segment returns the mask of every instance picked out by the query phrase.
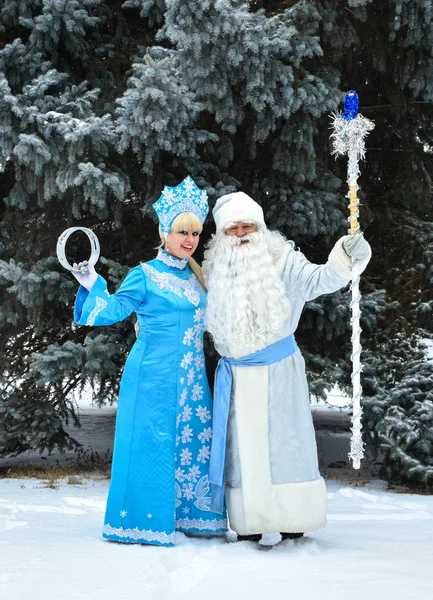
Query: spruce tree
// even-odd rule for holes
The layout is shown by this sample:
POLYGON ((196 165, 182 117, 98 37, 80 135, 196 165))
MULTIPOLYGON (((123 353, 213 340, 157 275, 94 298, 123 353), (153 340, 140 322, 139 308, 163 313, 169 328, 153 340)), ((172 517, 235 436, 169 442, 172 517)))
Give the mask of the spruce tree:
POLYGON ((161 25, 163 21, 165 12, 165 8, 166 0, 126 0, 123 5, 124 8, 135 8, 139 9, 141 17, 146 17, 150 26, 161 25))
MULTIPOLYGON (((388 477, 418 484, 432 483, 431 420, 431 366, 422 351, 422 339, 432 339, 432 95, 432 10, 428 0, 393 0, 380 4, 367 0, 254 0, 247 4, 236 0, 131 0, 123 1, 5 0, 0 11, 0 222, 0 453, 21 452, 29 448, 61 448, 70 442, 63 429, 64 419, 76 417, 70 392, 90 380, 100 401, 115 401, 122 366, 135 334, 130 320, 110 328, 89 329, 72 325, 72 305, 77 283, 58 265, 54 252, 57 236, 69 225, 91 226, 100 238, 103 257, 98 266, 113 292, 129 268, 154 256, 157 235, 151 207, 164 185, 175 185, 189 173, 211 198, 240 188, 262 204, 270 228, 278 228, 315 262, 325 262, 334 241, 347 230, 346 161, 330 157, 329 114, 341 107, 346 89, 359 89, 362 113, 377 124, 367 143, 367 161, 361 168, 361 225, 373 248, 373 259, 362 280, 363 316, 365 437, 369 452, 382 455, 388 477)), ((307 359, 312 392, 323 396, 334 382, 350 391, 349 295, 345 290, 310 303, 296 335, 307 359)), ((68 247, 74 258, 86 258, 86 242, 77 235, 68 247)), ((203 241, 213 228, 208 222, 203 241)))
POLYGON ((94 49, 86 39, 102 21, 95 12, 101 2, 77 2, 53 1, 26 3, 10 1, 4 3, 0 15, 5 41, 0 51, 0 118, 2 203, 1 214, 2 241, 0 270, 1 324, 0 446, 2 454, 22 452, 31 448, 62 448, 73 443, 64 431, 63 422, 77 417, 70 392, 89 378, 97 381, 107 400, 115 396, 120 370, 115 359, 122 355, 123 339, 117 331, 98 338, 71 326, 70 312, 76 285, 59 266, 54 256, 55 240, 65 227, 80 220, 102 225, 101 238, 112 226, 110 221, 119 223, 119 208, 129 190, 129 176, 120 166, 113 147, 116 134, 112 118, 98 103, 102 94, 74 73, 79 58, 81 70, 95 74, 90 58, 94 49), (103 340, 105 344, 95 343, 93 339, 103 340))

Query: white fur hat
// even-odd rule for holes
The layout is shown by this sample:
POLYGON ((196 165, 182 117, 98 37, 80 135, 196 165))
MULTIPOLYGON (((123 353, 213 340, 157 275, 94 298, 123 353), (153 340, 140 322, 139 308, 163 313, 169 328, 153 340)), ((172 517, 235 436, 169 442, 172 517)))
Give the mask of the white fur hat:
POLYGON ((217 232, 227 229, 231 224, 242 221, 248 221, 253 222, 259 226, 266 227, 263 211, 261 206, 245 193, 240 191, 224 195, 218 199, 213 210, 213 215, 217 232))

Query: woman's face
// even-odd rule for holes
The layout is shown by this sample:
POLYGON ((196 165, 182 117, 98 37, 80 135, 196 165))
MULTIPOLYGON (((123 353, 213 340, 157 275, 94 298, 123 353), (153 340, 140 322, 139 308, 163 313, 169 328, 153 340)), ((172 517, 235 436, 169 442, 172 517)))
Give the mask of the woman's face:
POLYGON ((190 229, 190 230, 173 231, 168 234, 164 248, 168 253, 177 258, 186 259, 192 256, 198 245, 200 232, 195 230, 190 229))

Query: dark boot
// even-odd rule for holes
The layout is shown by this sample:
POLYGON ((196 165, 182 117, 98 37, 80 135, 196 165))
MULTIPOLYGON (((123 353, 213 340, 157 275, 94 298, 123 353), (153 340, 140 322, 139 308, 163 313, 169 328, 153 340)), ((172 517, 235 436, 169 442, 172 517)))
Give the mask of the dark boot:
POLYGON ((237 540, 240 541, 251 541, 258 542, 261 540, 262 534, 253 534, 243 535, 237 534, 237 540))
POLYGON ((305 534, 303 533, 291 533, 281 532, 281 536, 282 540, 283 541, 287 539, 296 539, 300 538, 305 534))

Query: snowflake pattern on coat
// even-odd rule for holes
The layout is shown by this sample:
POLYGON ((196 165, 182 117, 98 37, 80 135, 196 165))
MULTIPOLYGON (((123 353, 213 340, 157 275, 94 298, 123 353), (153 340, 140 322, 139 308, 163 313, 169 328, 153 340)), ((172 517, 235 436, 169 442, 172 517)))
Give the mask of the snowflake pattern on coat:
POLYGON ((211 419, 211 413, 208 407, 200 404, 204 396, 203 379, 205 382, 205 365, 202 340, 204 325, 204 310, 200 308, 194 312, 194 326, 187 329, 184 333, 182 344, 185 349, 180 361, 180 394, 178 402, 177 431, 176 439, 177 453, 177 466, 175 474, 176 504, 177 518, 182 520, 193 511, 193 507, 206 512, 210 512, 210 485, 208 479, 208 468, 212 435, 212 429, 209 423, 211 419))
POLYGON ((121 386, 112 474, 103 531, 104 538, 117 541, 172 546, 175 541, 175 530, 223 534, 227 528, 226 515, 210 511, 209 456, 212 431, 208 416, 212 409, 212 399, 206 378, 201 340, 203 333, 203 308, 206 301, 205 292, 189 267, 180 259, 165 256, 161 249, 161 257, 132 269, 116 293, 110 296, 105 280, 99 276, 91 291, 80 288, 74 308, 74 319, 79 324, 107 325, 119 322, 135 310, 140 327, 140 334, 129 355, 124 374, 135 384, 121 386), (161 436, 136 436, 135 431, 152 427, 157 421, 161 436), (172 352, 166 353, 167 346, 161 343, 161 326, 172 352), (161 373, 154 379, 155 365, 161 362, 161 373), (149 410, 135 410, 145 402, 149 410))

